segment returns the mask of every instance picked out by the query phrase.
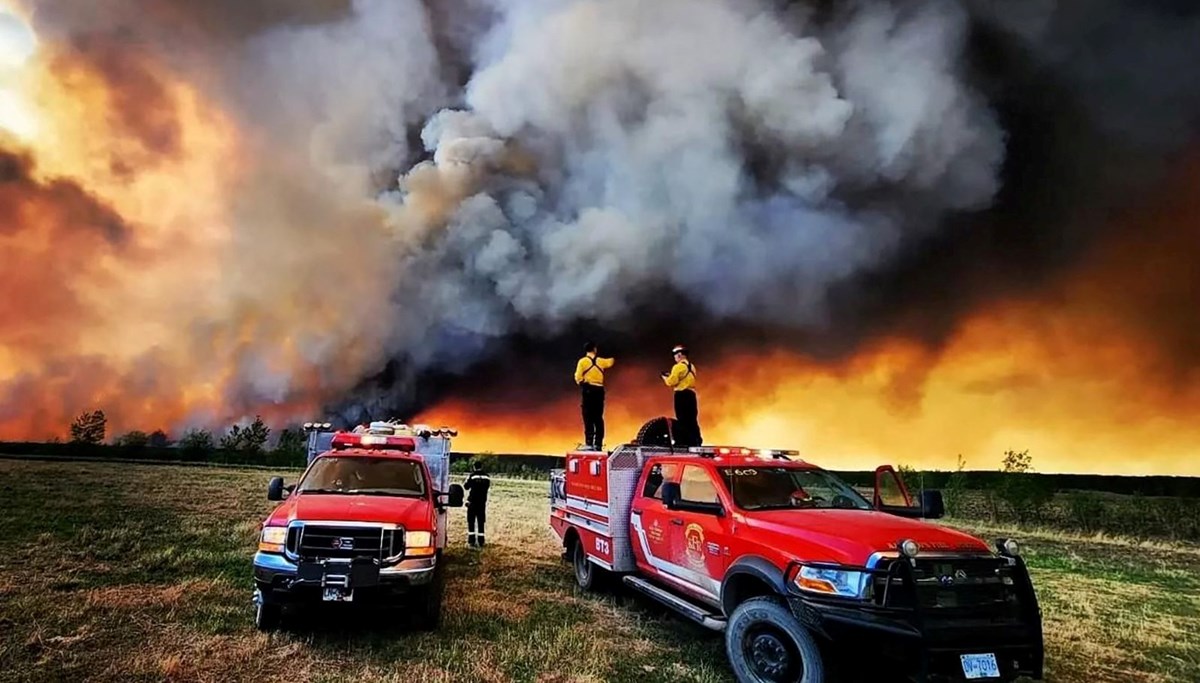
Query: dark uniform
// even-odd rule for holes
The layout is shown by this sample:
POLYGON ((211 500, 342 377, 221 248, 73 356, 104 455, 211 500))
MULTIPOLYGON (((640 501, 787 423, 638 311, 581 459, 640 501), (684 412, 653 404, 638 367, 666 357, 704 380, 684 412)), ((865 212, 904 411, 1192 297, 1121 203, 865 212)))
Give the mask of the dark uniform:
POLYGON ((695 390, 696 384, 696 375, 695 366, 686 358, 687 349, 678 344, 672 351, 675 361, 671 371, 662 374, 665 383, 674 390, 674 406, 676 421, 674 440, 675 444, 681 446, 702 446, 702 438, 698 420, 698 403, 695 390))
POLYGON ((604 371, 614 365, 614 359, 597 357, 597 347, 589 342, 585 347, 585 355, 578 360, 573 380, 581 387, 581 410, 584 427, 584 445, 594 450, 601 450, 603 446, 604 432, 604 422, 603 418, 605 397, 604 380, 604 371))
POLYGON ((464 489, 468 492, 467 509, 468 535, 468 544, 472 547, 482 547, 485 542, 485 533, 486 511, 488 491, 490 487, 490 477, 483 471, 481 463, 476 462, 473 470, 464 483, 464 489))

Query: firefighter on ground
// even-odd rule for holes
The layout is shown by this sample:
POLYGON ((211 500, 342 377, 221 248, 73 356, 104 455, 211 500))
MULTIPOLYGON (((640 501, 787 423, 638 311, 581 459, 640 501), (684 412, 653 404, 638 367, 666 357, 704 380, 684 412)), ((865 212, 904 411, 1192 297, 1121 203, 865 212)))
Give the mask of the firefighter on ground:
POLYGON ((614 365, 614 358, 598 358, 598 348, 595 343, 587 342, 584 347, 584 355, 578 360, 574 375, 575 383, 581 387, 581 409, 584 428, 584 447, 596 451, 602 450, 604 435, 604 421, 603 417, 605 400, 604 371, 614 365))
POLYGON ((698 419, 698 406, 696 392, 696 374, 695 367, 687 357, 687 349, 682 345, 677 345, 671 349, 675 363, 671 370, 661 375, 666 385, 674 390, 674 408, 676 421, 675 434, 675 444, 681 446, 702 446, 702 439, 698 419))
POLYGON ((467 501, 468 543, 470 547, 483 547, 485 543, 485 533, 486 511, 488 491, 490 487, 490 478, 484 470, 481 462, 476 461, 473 466, 473 470, 468 476, 464 484, 464 489, 468 492, 467 501))

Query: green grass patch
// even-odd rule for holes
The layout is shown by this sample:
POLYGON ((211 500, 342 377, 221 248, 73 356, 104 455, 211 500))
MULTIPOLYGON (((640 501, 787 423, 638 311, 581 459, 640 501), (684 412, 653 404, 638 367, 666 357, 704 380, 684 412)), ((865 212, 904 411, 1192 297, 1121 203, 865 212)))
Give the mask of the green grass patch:
MULTIPOLYGON (((104 681, 450 681, 623 682, 732 682, 721 637, 694 626, 634 595, 581 595, 547 525, 546 483, 496 479, 489 513, 488 546, 482 553, 465 548, 465 515, 452 510, 445 627, 433 634, 411 632, 397 615, 318 610, 288 623, 286 630, 266 636, 253 630, 250 573, 257 523, 272 509, 264 494, 272 472, 102 463, 6 462, 0 468, 0 679, 18 681, 75 680, 104 681)), ((1045 613, 1049 681, 1197 681, 1200 674, 1200 547, 1184 545, 1147 545, 1121 539, 1076 537, 1048 532, 1021 533, 1045 613)), ((969 527, 989 538, 1012 530, 969 527)))

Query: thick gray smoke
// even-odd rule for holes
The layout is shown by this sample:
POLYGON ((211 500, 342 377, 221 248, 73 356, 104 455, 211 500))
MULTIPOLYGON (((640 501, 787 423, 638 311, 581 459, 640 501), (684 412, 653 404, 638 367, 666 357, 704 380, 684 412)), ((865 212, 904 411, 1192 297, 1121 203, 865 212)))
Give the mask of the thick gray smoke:
MULTIPOLYGON (((193 80, 235 116, 253 173, 225 208, 233 238, 216 287, 183 325, 195 329, 196 362, 215 377, 234 367, 226 401, 236 414, 196 417, 214 423, 252 413, 256 406, 316 396, 339 406, 347 419, 409 407, 420 377, 459 372, 499 354, 514 338, 553 339, 579 326, 635 330, 635 312, 664 301, 681 302, 711 319, 836 339, 846 331, 844 298, 831 305, 831 291, 861 294, 863 277, 873 276, 874 301, 892 302, 927 243, 969 243, 977 225, 1043 225, 1028 217, 1104 183, 1082 183, 1081 164, 1064 160, 1081 151, 1100 176, 1122 176, 1132 161, 1161 157, 1194 134, 1199 101, 1187 83, 1197 58, 1197 12, 1114 0, 1089 5, 1091 22, 1049 0, 856 0, 806 3, 760 0, 366 0, 243 3, 178 0, 41 0, 31 5, 39 37, 73 46, 123 87, 131 60, 108 59, 113 50, 153 54, 193 80), (301 369, 272 362, 285 346, 304 361, 301 369), (1124 47, 1109 51, 1088 27, 1100 27, 1124 47), (1144 156, 1107 154, 1111 149, 1154 149, 1144 156)), ((918 263, 939 270, 970 259, 949 247, 918 263)), ((942 301, 922 289, 914 305, 937 309, 942 301)), ((1045 212, 1044 220, 1069 223, 1070 208, 1045 212)), ((955 283, 937 280, 938 295, 955 283)))
POLYGON ((461 106, 440 111, 427 122, 420 137, 431 157, 404 173, 396 190, 385 195, 390 225, 404 253, 397 299, 406 303, 397 352, 412 368, 459 366, 477 359, 491 341, 519 332, 551 337, 581 318, 621 326, 632 306, 654 291, 679 291, 718 317, 803 327, 821 325, 829 285, 888 259, 901 244, 936 229, 946 213, 986 209, 997 190, 1004 139, 995 117, 961 72, 967 17, 960 8, 940 2, 911 3, 905 10, 874 2, 825 27, 778 14, 763 4, 719 0, 609 1, 599 2, 509 3, 485 37, 461 106))

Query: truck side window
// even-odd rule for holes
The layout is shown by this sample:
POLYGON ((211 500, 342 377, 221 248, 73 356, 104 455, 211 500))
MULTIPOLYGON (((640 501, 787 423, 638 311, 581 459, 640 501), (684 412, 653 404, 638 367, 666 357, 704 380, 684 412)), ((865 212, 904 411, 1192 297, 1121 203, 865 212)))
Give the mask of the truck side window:
POLYGON ((682 501, 705 503, 718 503, 719 499, 716 488, 707 470, 701 466, 693 465, 684 466, 680 487, 680 497, 682 501))
POLYGON ((647 477, 642 496, 647 498, 662 499, 661 488, 662 483, 669 479, 674 479, 678 469, 678 465, 671 463, 664 464, 660 463, 656 463, 652 467, 647 477))

